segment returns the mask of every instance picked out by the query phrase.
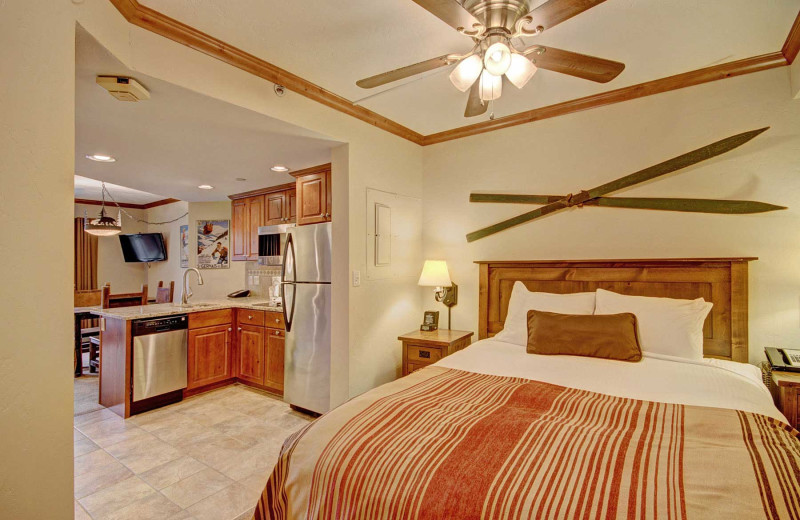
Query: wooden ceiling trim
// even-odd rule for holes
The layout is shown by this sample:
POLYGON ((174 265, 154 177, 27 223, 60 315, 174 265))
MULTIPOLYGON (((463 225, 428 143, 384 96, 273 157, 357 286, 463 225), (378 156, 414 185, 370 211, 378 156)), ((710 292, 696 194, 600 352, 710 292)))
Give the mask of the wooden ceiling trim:
POLYGON ((782 48, 782 53, 787 60, 788 64, 792 64, 800 52, 800 14, 799 12, 790 31, 790 32, 782 48))
POLYGON ((422 145, 430 145, 550 118, 639 98, 709 82, 783 66, 789 64, 781 51, 768 54, 713 66, 630 86, 615 90, 543 107, 483 122, 425 136, 422 145))
POLYGON ((283 86, 289 90, 403 138, 418 144, 422 141, 423 135, 354 103, 298 76, 257 57, 139 3, 135 0, 109 0, 129 22, 140 27, 201 52, 266 80, 283 86))
POLYGON ((302 78, 146 6, 139 4, 137 0, 109 0, 128 22, 194 49, 273 83, 279 84, 294 92, 422 146, 435 144, 584 110, 639 98, 735 76, 757 72, 791 64, 800 52, 800 13, 795 21, 781 51, 717 65, 536 109, 428 135, 423 135, 352 102, 302 78))
MULTIPOLYGON (((180 201, 178 200, 180 199, 168 198, 145 204, 126 203, 122 202, 118 203, 118 205, 123 208, 144 210, 180 201)), ((102 201, 87 199, 75 198, 74 200, 75 204, 95 205, 99 206, 104 205, 102 201)), ((117 203, 106 203, 106 206, 112 209, 117 203)))

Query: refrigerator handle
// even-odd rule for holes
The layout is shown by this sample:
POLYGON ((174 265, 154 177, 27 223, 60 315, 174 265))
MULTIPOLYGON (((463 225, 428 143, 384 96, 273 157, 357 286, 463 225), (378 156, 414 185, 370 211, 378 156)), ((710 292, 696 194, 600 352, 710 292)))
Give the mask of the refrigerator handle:
POLYGON ((282 305, 281 304, 286 332, 290 332, 293 320, 295 301, 295 294, 296 288, 294 284, 296 281, 296 269, 293 269, 295 279, 291 281, 286 281, 286 272, 290 250, 291 252, 291 261, 294 266, 295 256, 293 240, 293 235, 288 233, 284 251, 281 275, 281 282, 280 286, 282 305), (285 293, 287 285, 291 285, 293 293, 291 305, 291 309, 287 311, 286 298, 285 293))
POLYGON ((285 330, 287 333, 291 331, 295 307, 296 293, 296 284, 292 282, 282 282, 280 286, 282 304, 282 308, 285 330), (285 292, 287 286, 291 286, 293 294, 292 296, 291 309, 287 312, 285 292))

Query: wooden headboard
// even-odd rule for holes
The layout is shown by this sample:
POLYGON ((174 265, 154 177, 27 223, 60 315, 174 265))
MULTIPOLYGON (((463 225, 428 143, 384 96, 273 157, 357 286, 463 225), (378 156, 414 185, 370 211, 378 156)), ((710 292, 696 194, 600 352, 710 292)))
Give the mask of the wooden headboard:
POLYGON ((594 291, 599 288, 629 295, 691 299, 701 297, 713 303, 713 308, 704 325, 704 356, 748 363, 748 262, 757 258, 734 258, 611 260, 507 261, 480 261, 479 304, 479 339, 488 338, 502 330, 513 285, 517 281, 523 282, 529 290, 562 294, 594 291))

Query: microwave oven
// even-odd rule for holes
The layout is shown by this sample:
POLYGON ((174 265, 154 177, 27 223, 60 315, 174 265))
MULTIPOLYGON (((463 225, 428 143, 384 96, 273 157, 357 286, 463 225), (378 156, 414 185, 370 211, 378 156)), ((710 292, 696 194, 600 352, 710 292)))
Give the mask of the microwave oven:
POLYGON ((258 262, 260 265, 273 266, 278 266, 282 265, 284 249, 288 230, 296 226, 294 224, 280 224, 282 225, 262 226, 258 228, 258 262))

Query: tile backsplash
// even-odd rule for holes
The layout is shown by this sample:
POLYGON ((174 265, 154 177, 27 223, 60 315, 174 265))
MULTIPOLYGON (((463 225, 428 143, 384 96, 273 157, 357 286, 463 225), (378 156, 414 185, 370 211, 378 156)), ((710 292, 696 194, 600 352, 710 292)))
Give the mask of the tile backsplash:
POLYGON ((281 270, 280 266, 263 266, 253 262, 249 262, 245 271, 245 287, 251 291, 251 296, 267 299, 271 297, 270 290, 280 279, 281 270))

